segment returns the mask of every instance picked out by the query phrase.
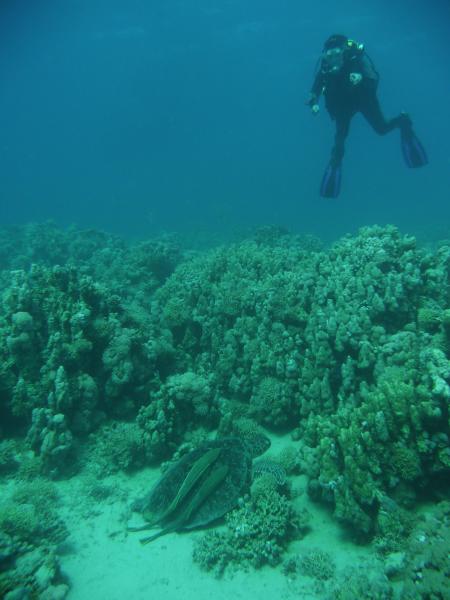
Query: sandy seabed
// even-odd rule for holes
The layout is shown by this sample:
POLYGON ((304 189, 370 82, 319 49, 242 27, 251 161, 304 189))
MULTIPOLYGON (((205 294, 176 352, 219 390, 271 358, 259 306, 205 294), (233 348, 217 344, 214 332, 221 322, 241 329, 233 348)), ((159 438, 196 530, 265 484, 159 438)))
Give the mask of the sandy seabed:
MULTIPOLYGON (((317 600, 323 598, 316 581, 306 576, 287 577, 282 571, 281 565, 276 568, 267 567, 257 570, 227 572, 219 580, 211 573, 202 571, 192 559, 193 541, 205 531, 167 534, 144 546, 138 542, 142 534, 127 532, 127 525, 134 520, 129 508, 132 500, 144 494, 160 474, 158 470, 145 470, 132 477, 118 474, 100 482, 113 490, 106 500, 97 501, 85 494, 86 486, 82 476, 58 484, 63 504, 60 514, 65 520, 70 533, 60 558, 63 573, 69 579, 71 587, 67 600, 146 600, 150 598, 154 600, 231 600, 259 600, 263 598, 317 600)), ((326 550, 332 556, 338 571, 348 566, 369 563, 373 551, 368 547, 358 546, 348 539, 342 529, 326 510, 312 503, 305 492, 306 480, 302 475, 293 479, 293 487, 300 492, 295 502, 299 508, 306 507, 311 514, 311 531, 302 539, 291 543, 286 557, 314 549, 326 550)))

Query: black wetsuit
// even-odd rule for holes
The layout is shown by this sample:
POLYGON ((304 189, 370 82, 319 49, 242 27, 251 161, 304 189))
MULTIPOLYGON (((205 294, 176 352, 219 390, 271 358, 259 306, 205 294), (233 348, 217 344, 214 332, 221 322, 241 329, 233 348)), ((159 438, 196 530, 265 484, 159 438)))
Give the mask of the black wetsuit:
POLYGON ((360 112, 378 134, 383 135, 403 124, 404 116, 400 115, 390 120, 386 120, 381 110, 377 97, 377 89, 379 76, 371 60, 364 51, 359 49, 355 51, 347 51, 342 68, 336 73, 327 73, 322 58, 311 91, 311 103, 316 103, 320 95, 324 94, 326 107, 332 119, 336 121, 335 143, 331 155, 331 164, 338 165, 344 156, 344 143, 349 131, 350 121, 355 114, 360 112), (350 73, 358 73, 363 77, 356 85, 350 81, 350 73))

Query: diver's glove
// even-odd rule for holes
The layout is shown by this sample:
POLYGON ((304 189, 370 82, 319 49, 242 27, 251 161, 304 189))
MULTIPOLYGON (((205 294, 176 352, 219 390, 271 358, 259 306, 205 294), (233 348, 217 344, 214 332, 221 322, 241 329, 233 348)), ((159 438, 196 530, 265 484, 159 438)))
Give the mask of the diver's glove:
POLYGON ((309 97, 305 104, 310 107, 312 114, 317 115, 320 109, 319 107, 317 94, 311 93, 310 93, 309 97))
POLYGON ((356 86, 357 85, 362 81, 362 74, 360 73, 353 72, 349 74, 349 79, 352 85, 356 86))

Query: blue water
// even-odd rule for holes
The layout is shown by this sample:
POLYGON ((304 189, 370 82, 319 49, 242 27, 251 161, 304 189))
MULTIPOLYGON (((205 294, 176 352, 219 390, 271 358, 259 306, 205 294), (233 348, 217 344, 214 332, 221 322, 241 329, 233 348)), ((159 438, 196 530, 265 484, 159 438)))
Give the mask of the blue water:
POLYGON ((133 237, 167 230, 227 232, 269 223, 333 238, 367 224, 393 223, 410 232, 447 235, 450 218, 450 2, 324 0, 317 2, 250 0, 48 0, 39 2, 2 0, 0 11, 0 225, 52 219, 58 223, 100 228, 133 237), (430 166, 414 172, 405 168, 400 152, 398 131, 380 139, 359 116, 354 119, 345 157, 343 187, 340 199, 331 201, 319 198, 318 186, 332 146, 333 126, 323 106, 318 118, 313 118, 304 103, 311 85, 315 64, 325 38, 337 31, 363 42, 381 74, 379 97, 387 117, 407 109, 430 156, 430 166))

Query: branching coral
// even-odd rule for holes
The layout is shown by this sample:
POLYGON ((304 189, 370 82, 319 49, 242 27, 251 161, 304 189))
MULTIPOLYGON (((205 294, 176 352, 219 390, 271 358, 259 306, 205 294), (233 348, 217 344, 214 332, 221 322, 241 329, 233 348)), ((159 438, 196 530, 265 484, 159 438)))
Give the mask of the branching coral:
POLYGON ((259 568, 266 564, 274 566, 280 563, 285 549, 289 541, 302 535, 305 523, 301 516, 295 512, 289 500, 278 492, 273 486, 269 485, 260 489, 251 499, 244 502, 241 507, 233 511, 226 516, 226 531, 222 533, 214 532, 208 533, 199 540, 195 547, 193 556, 195 561, 205 570, 213 571, 217 576, 221 576, 227 568, 245 568, 249 566, 259 568))

